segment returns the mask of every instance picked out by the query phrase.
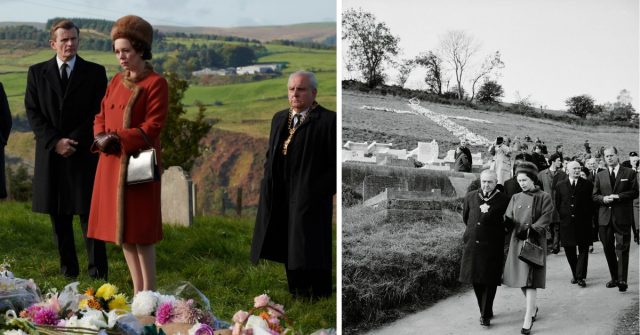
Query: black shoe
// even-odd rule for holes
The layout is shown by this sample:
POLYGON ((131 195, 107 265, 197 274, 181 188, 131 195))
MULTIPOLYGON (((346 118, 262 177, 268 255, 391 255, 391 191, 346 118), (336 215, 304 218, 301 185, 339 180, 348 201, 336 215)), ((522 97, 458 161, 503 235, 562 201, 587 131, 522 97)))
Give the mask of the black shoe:
POLYGON ((626 282, 624 281, 619 281, 618 283, 618 287, 620 292, 625 292, 627 290, 628 286, 626 282))
POLYGON ((480 325, 484 327, 489 327, 490 325, 490 319, 488 318, 480 317, 480 325))
POLYGON ((581 280, 577 280, 579 281, 577 282, 580 287, 586 287, 586 283, 584 279, 579 279, 581 280))
POLYGON ((493 319, 494 315, 493 313, 489 313, 486 317, 487 318, 490 320, 491 319, 493 319))
POLYGON ((594 248, 592 245, 589 250, 589 253, 593 253, 594 252, 594 248))
POLYGON ((612 280, 606 283, 606 287, 609 288, 617 287, 618 285, 618 281, 616 280, 612 280))
POLYGON ((536 321, 537 316, 538 312, 538 309, 540 308, 536 307, 536 311, 534 315, 533 317, 532 315, 532 324, 535 320, 536 321))
POLYGON ((559 248, 553 248, 552 251, 553 254, 558 254, 560 250, 559 248))
POLYGON ((571 279, 571 284, 577 284, 578 282, 579 281, 574 278, 571 279))
POLYGON ((532 325, 533 327, 533 321, 531 325, 528 329, 524 328, 521 329, 521 334, 523 334, 527 335, 531 333, 532 325))

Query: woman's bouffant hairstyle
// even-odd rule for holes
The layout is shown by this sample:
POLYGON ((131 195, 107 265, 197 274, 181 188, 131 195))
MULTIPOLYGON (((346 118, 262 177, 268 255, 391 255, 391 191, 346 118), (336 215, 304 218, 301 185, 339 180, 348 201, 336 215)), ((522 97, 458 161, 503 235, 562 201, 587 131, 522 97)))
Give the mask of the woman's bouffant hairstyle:
MULTIPOLYGON (((153 39, 153 28, 148 22, 140 17, 133 15, 127 15, 117 20, 113 26, 111 32, 111 38, 113 43, 116 39, 123 38, 129 40, 134 50, 142 53, 142 59, 149 60, 152 58, 151 48, 153 39)), ((111 48, 115 50, 113 44, 111 48)))

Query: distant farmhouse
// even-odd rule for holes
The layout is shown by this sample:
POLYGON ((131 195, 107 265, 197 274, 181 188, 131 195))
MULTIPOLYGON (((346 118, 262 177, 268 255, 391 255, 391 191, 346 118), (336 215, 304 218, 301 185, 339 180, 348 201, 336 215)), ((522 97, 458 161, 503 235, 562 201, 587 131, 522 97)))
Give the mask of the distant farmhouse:
POLYGON ((242 75, 262 73, 280 73, 285 64, 279 63, 267 63, 265 64, 256 64, 247 66, 237 67, 231 67, 223 69, 209 68, 204 68, 204 69, 192 72, 192 76, 197 76, 214 75, 225 76, 242 75))

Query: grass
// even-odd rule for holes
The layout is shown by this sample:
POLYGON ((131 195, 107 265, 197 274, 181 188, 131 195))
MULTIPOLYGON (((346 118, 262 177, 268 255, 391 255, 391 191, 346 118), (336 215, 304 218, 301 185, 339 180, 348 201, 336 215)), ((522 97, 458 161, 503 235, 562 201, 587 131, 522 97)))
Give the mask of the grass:
MULTIPOLYGON (((218 318, 229 321, 238 309, 248 310, 253 304, 253 297, 266 292, 277 302, 285 306, 288 316, 294 320, 296 328, 307 334, 321 328, 336 327, 336 295, 315 302, 294 299, 289 295, 283 266, 277 263, 261 262, 255 267, 248 261, 254 221, 248 218, 222 217, 196 217, 193 226, 188 228, 164 225, 164 238, 157 246, 158 288, 168 287, 180 281, 188 280, 209 298, 213 312, 218 318)), ((0 202, 0 258, 9 258, 13 260, 12 270, 17 277, 34 279, 43 293, 52 288, 62 289, 68 282, 58 271, 58 257, 52 238, 51 227, 48 216, 31 212, 29 203, 0 202)), ((109 244, 107 249, 109 261, 109 281, 131 296, 132 289, 126 264, 120 249, 114 245, 109 244)), ((86 256, 79 226, 76 221, 74 229, 76 243, 81 269, 86 269, 86 256)), ((91 286, 96 288, 103 283, 91 279, 82 271, 79 277, 81 290, 91 286)))
POLYGON ((343 256, 342 296, 343 334, 356 334, 398 318, 409 312, 425 308, 433 302, 454 292, 460 285, 457 281, 460 259, 462 252, 462 236, 464 229, 460 213, 444 212, 442 221, 390 222, 370 208, 359 205, 343 209, 343 256))

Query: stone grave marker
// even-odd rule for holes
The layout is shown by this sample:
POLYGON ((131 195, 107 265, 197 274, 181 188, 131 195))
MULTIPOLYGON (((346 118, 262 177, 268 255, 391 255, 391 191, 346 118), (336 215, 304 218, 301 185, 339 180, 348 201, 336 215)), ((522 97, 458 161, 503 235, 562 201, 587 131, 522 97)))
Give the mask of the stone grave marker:
POLYGON ((164 223, 186 226, 191 226, 193 219, 193 207, 194 201, 193 196, 194 195, 192 181, 188 175, 178 166, 171 166, 162 174, 161 183, 162 190, 161 195, 161 201, 162 219, 164 223))
POLYGON ((407 181, 403 178, 388 176, 369 175, 364 178, 363 183, 363 201, 364 201, 377 195, 382 192, 386 189, 408 190, 408 185, 407 181))

